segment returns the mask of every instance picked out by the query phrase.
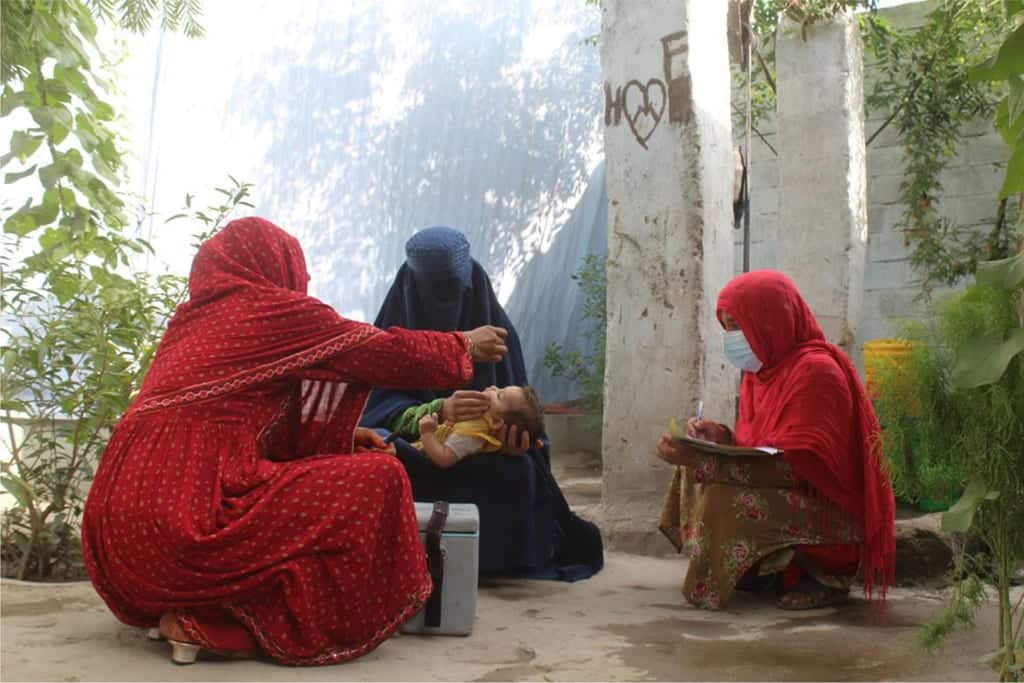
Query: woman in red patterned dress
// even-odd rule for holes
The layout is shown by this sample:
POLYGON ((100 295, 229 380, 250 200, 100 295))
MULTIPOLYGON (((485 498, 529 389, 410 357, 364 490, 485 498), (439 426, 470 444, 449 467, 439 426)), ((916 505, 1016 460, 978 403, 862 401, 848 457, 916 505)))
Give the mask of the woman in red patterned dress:
POLYGON ((659 526, 676 548, 691 557, 683 590, 688 601, 701 608, 725 608, 737 587, 768 587, 777 577, 783 591, 777 606, 789 610, 813 609, 845 602, 855 575, 861 571, 866 596, 883 602, 894 575, 894 497, 881 446, 880 426, 854 365, 841 349, 827 341, 813 313, 792 280, 780 272, 765 270, 738 275, 720 292, 716 314, 724 330, 724 354, 742 373, 736 431, 709 420, 691 420, 690 435, 724 444, 777 447, 784 455, 739 457, 706 455, 663 434, 657 445, 658 456, 677 467, 659 526))
POLYGON ((296 665, 338 663, 370 652, 422 606, 432 587, 419 538, 409 482, 403 468, 375 433, 356 427, 371 386, 445 389, 471 381, 474 362, 501 360, 505 330, 489 326, 461 334, 378 328, 344 319, 327 305, 305 294, 309 278, 298 240, 262 218, 236 220, 200 248, 189 279, 190 299, 176 311, 137 398, 113 431, 88 498, 83 524, 83 551, 92 582, 115 615, 128 625, 155 628, 174 645, 174 661, 191 662, 200 648, 222 654, 263 652, 283 663, 296 665))

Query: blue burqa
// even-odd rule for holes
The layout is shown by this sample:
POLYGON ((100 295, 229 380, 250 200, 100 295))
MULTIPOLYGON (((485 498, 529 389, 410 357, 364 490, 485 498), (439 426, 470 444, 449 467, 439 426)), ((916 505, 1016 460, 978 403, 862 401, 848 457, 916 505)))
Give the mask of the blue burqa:
MULTIPOLYGON (((603 567, 603 545, 598 527, 572 513, 551 472, 547 438, 542 448, 534 448, 521 457, 492 454, 476 454, 447 469, 435 467, 422 453, 400 439, 395 442, 399 457, 407 469, 416 501, 474 502, 481 512, 480 571, 573 581, 590 577, 603 567)), ((462 233, 446 228, 431 228, 418 233, 407 243, 407 262, 400 269, 374 323, 383 329, 391 326, 444 331, 469 330, 486 324, 508 329, 508 352, 501 363, 476 363, 472 389, 528 384, 521 346, 514 327, 497 300, 485 270, 469 256, 469 246, 462 233)), ((361 425, 387 430, 406 409, 447 395, 429 390, 413 391, 376 389, 371 393, 361 425)))

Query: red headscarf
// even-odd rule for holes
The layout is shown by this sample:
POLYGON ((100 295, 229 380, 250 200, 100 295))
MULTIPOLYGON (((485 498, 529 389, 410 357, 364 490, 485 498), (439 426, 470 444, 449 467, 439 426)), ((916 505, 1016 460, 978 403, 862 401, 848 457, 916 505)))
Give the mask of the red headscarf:
POLYGON ((763 366, 757 373, 743 373, 736 438, 739 445, 770 445, 783 449, 795 476, 864 525, 861 559, 865 591, 869 599, 876 584, 881 584, 882 599, 894 576, 894 498, 889 478, 882 466, 880 426, 854 365, 840 349, 828 341, 794 283, 786 275, 773 271, 755 271, 734 278, 719 294, 717 313, 720 320, 724 311, 734 317, 763 366))
POLYGON ((319 421, 331 423, 336 445, 349 446, 369 388, 341 385, 332 370, 314 367, 322 360, 337 357, 373 338, 381 332, 372 326, 343 319, 331 307, 305 293, 309 279, 301 246, 293 236, 266 220, 253 217, 235 220, 201 246, 194 260, 189 280, 190 299, 176 310, 130 413, 157 410, 206 400, 288 375, 313 381, 303 383, 304 414, 319 412, 319 421))

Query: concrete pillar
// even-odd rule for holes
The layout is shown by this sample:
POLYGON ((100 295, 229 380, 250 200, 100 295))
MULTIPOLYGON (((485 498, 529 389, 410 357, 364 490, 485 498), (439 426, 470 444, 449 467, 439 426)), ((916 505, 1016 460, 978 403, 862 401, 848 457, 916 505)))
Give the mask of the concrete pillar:
POLYGON ((730 81, 726 35, 727 2, 714 0, 606 0, 602 32, 602 61, 605 80, 605 147, 609 209, 607 362, 603 435, 603 480, 601 522, 609 547, 639 552, 663 552, 670 549, 655 527, 671 472, 653 453, 654 443, 672 416, 680 420, 693 414, 698 400, 704 399, 706 416, 732 423, 736 378, 724 361, 714 307, 717 293, 732 274, 733 151, 730 118, 730 81))
POLYGON ((809 26, 804 40, 798 25, 787 21, 782 23, 776 51, 778 97, 777 102, 780 190, 777 266, 793 278, 820 322, 829 340, 840 345, 854 359, 853 344, 861 317, 868 234, 866 199, 866 162, 864 129, 863 48, 856 18, 849 13, 831 21, 809 26))

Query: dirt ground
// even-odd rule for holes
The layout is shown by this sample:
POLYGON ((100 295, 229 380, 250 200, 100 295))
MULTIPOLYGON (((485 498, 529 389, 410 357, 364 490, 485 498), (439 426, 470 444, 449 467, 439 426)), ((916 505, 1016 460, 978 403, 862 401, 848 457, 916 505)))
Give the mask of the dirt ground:
POLYGON ((320 668, 288 668, 266 661, 226 661, 206 658, 188 667, 171 663, 168 644, 147 641, 142 631, 122 625, 113 618, 88 583, 38 584, 5 580, 0 584, 2 656, 0 675, 3 681, 411 681, 596 680, 608 681, 827 680, 858 681, 893 680, 994 681, 994 675, 976 661, 993 647, 995 607, 984 609, 977 630, 956 636, 940 654, 930 657, 913 645, 917 627, 942 606, 942 596, 934 591, 899 589, 892 593, 886 622, 871 623, 864 602, 856 601, 845 607, 798 613, 780 612, 765 598, 740 594, 727 611, 712 613, 687 607, 679 591, 685 565, 683 560, 608 553, 606 569, 594 579, 573 584, 513 580, 491 581, 480 588, 475 633, 465 638, 398 635, 367 656, 350 663, 320 668))

